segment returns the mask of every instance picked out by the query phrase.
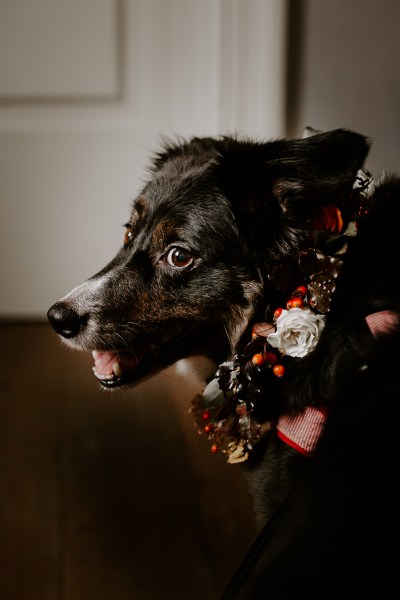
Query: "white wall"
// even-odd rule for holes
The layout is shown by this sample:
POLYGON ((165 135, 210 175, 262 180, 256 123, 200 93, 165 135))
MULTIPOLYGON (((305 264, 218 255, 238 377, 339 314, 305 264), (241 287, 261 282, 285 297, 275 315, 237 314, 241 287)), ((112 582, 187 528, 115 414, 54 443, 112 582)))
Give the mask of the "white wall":
POLYGON ((160 134, 207 135, 236 131, 268 138, 284 135, 284 73, 286 40, 286 0, 85 0, 2 0, 0 8, 0 216, 2 227, 0 242, 0 318, 44 318, 48 307, 66 292, 102 267, 115 253, 122 240, 122 224, 128 219, 131 201, 142 185, 149 154, 158 144, 160 134))
POLYGON ((345 126, 372 137, 373 144, 367 165, 375 175, 384 170, 400 170, 400 1, 393 0, 292 0, 293 12, 291 62, 292 77, 290 85, 288 129, 291 135, 299 135, 306 124, 323 130, 345 126))

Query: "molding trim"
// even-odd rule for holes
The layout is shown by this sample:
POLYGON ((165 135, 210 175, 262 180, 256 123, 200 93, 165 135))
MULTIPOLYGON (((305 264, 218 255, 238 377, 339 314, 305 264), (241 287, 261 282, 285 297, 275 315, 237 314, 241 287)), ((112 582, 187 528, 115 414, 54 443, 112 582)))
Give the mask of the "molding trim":
POLYGON ((220 104, 220 130, 229 133, 235 132, 265 138, 282 137, 285 133, 285 104, 288 2, 284 0, 221 0, 221 29, 220 104))

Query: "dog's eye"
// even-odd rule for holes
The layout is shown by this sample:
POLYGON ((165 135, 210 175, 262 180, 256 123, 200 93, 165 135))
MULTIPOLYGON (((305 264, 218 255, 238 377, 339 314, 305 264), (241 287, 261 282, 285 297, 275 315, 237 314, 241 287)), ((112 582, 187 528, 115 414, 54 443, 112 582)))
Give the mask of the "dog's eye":
POLYGON ((193 262, 193 258, 191 254, 187 251, 181 248, 177 247, 172 247, 167 256, 167 262, 172 266, 178 268, 184 268, 189 266, 193 262))
POLYGON ((125 227, 126 228, 124 236, 124 245, 127 245, 133 238, 133 234, 132 227, 130 224, 126 224, 125 227))

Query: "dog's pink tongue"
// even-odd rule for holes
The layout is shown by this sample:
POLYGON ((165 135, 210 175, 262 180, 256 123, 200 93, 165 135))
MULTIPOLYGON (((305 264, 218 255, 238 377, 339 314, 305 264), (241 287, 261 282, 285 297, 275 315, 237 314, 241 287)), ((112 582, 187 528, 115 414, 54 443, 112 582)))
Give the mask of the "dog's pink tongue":
POLYGON ((130 369, 137 366, 143 353, 133 354, 130 352, 122 352, 118 353, 110 351, 98 351, 94 350, 92 354, 94 359, 94 365, 97 372, 101 375, 112 375, 115 370, 115 365, 118 364, 121 370, 130 369))

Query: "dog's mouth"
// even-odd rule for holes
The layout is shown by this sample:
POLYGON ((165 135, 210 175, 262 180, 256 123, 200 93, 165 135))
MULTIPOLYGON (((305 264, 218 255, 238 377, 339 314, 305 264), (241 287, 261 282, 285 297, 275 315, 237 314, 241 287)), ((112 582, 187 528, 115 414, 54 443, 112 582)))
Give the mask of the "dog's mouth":
POLYGON ((94 374, 98 380, 103 386, 111 388, 124 384, 128 377, 136 368, 140 363, 147 351, 146 347, 139 348, 134 351, 108 351, 96 350, 92 351, 94 362, 93 370, 94 374))
POLYGON ((163 334, 157 342, 153 340, 130 349, 119 350, 115 349, 96 349, 92 351, 94 362, 93 371, 100 384, 107 388, 114 388, 134 383, 153 373, 192 353, 195 347, 202 348, 207 338, 204 327, 199 327, 197 323, 186 326, 176 327, 173 335, 163 334))

